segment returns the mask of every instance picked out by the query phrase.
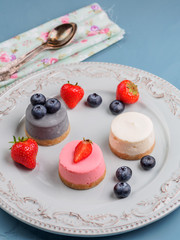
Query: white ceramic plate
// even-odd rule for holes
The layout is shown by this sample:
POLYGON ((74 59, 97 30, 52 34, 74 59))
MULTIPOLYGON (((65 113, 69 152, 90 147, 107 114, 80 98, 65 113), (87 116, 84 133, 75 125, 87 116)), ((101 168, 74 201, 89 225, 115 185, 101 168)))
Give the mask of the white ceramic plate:
POLYGON ((27 77, 16 82, 7 88, 0 96, 0 130, 1 138, 0 143, 1 147, 0 156, 0 207, 16 218, 35 227, 55 233, 78 236, 102 236, 126 232, 146 225, 166 215, 178 207, 180 203, 180 164, 179 159, 180 119, 180 91, 164 80, 152 74, 131 67, 106 63, 82 63, 67 65, 56 65, 50 68, 32 74, 27 77), (24 113, 31 95, 36 92, 41 92, 48 97, 59 96, 61 86, 68 80, 73 83, 77 82, 85 89, 85 96, 75 109, 67 111, 71 126, 71 131, 68 137, 60 144, 49 147, 39 147, 37 159, 39 165, 32 171, 27 170, 13 162, 10 156, 9 143, 13 135, 18 136, 24 135, 24 113), (157 162, 155 168, 149 171, 142 170, 138 161, 123 161, 111 153, 108 144, 108 138, 111 122, 114 117, 109 110, 109 103, 115 99, 116 86, 122 79, 129 79, 137 84, 140 92, 140 98, 137 103, 127 106, 125 111, 137 111, 148 115, 154 123, 156 138, 156 144, 152 155, 156 158, 157 162), (58 175, 58 156, 63 146, 70 141, 76 139, 81 139, 84 137, 89 138, 100 146, 103 152, 107 168, 106 178, 95 188, 83 191, 74 190, 63 185, 58 175), (116 169, 124 164, 132 169, 133 175, 129 182, 133 191, 128 198, 120 200, 113 196, 113 188, 117 181, 114 176, 116 169), (100 94, 104 101, 98 108, 94 109, 86 106, 85 101, 88 95, 94 92, 100 94))

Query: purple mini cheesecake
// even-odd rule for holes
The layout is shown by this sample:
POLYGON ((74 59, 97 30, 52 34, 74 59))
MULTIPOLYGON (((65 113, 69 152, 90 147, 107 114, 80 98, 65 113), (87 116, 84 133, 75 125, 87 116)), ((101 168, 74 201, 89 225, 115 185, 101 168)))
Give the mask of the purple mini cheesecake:
POLYGON ((32 111, 33 105, 31 104, 30 103, 26 110, 25 125, 25 131, 27 136, 34 139, 39 145, 45 145, 43 146, 53 145, 58 143, 65 139, 69 133, 70 129, 70 127, 67 113, 65 105, 61 102, 61 108, 56 112, 52 114, 47 113, 45 116, 40 119, 36 119, 32 114, 32 111))

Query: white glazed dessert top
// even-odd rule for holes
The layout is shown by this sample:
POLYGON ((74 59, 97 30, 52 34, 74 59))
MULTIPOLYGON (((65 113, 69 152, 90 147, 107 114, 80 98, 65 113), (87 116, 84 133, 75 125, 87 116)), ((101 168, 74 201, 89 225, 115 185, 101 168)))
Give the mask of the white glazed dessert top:
POLYGON ((136 142, 141 141, 147 138, 153 131, 153 124, 150 118, 145 115, 141 113, 135 112, 127 112, 117 116, 112 122, 111 127, 111 132, 119 139, 130 142, 136 142))

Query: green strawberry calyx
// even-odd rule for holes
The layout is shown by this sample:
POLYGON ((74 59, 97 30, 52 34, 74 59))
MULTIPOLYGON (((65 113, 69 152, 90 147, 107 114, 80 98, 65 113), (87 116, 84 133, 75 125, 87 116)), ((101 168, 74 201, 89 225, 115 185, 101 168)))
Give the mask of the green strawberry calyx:
POLYGON ((74 86, 78 86, 78 82, 77 82, 74 84, 73 84, 68 81, 67 83, 74 86))
MULTIPOLYGON (((30 138, 26 137, 18 137, 18 138, 17 140, 15 136, 13 136, 13 141, 8 142, 13 144, 13 145, 20 142, 24 142, 28 140, 30 138)), ((10 150, 12 148, 11 146, 10 150)))
POLYGON ((129 82, 128 84, 127 82, 127 88, 130 90, 128 91, 134 95, 138 95, 139 91, 138 93, 138 89, 137 84, 136 86, 133 82, 129 82))

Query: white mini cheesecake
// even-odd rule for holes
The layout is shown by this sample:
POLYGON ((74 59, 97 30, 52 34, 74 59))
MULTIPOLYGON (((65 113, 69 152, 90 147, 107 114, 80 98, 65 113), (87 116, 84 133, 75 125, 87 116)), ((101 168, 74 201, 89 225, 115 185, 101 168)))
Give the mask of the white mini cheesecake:
POLYGON ((140 159, 144 156, 149 154, 153 151, 155 143, 155 136, 154 131, 153 124, 150 118, 145 115, 141 113, 135 112, 127 112, 117 116, 112 122, 111 127, 109 138, 109 144, 112 152, 119 157, 123 159, 132 160, 140 159))

